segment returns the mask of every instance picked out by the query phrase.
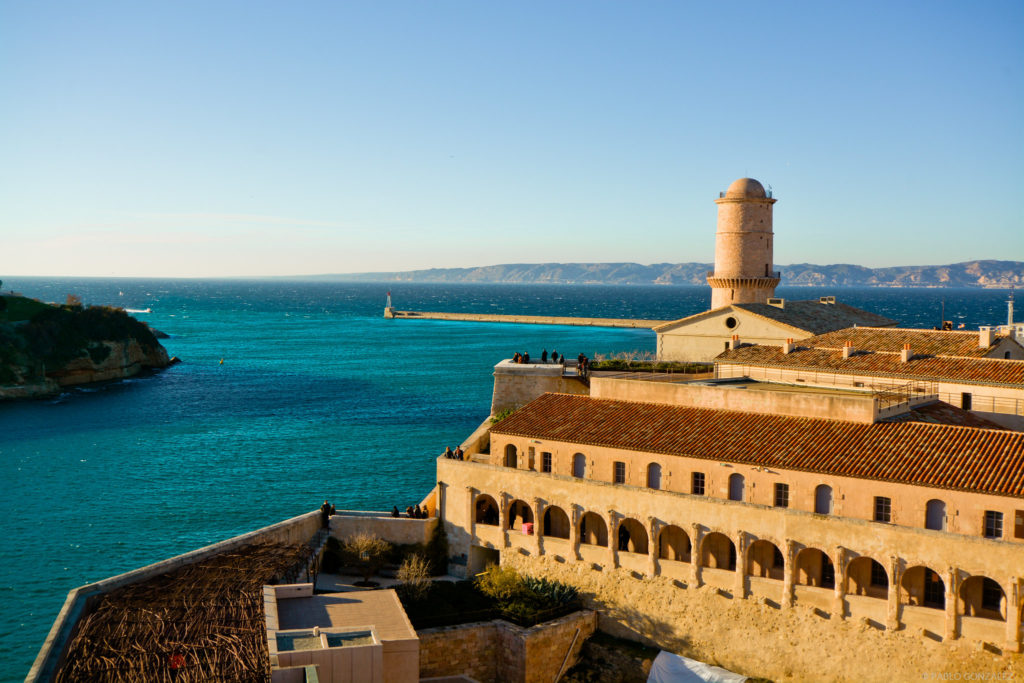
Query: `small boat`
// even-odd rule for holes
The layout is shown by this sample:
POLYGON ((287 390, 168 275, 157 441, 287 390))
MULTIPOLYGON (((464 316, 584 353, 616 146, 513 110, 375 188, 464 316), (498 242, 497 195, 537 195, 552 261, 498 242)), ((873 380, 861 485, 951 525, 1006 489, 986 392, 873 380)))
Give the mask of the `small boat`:
POLYGON ((140 309, 136 309, 126 308, 125 311, 129 313, 152 313, 152 308, 140 309))

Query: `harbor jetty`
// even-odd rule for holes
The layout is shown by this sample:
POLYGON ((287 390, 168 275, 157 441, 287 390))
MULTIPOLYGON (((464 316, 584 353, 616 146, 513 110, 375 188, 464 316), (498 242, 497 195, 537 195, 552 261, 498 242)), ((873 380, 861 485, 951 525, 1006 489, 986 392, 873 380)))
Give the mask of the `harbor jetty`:
POLYGON ((383 317, 390 319, 423 319, 457 321, 527 324, 578 326, 650 329, 669 321, 659 320, 602 318, 555 316, 515 315, 436 312, 412 311, 395 310, 387 306, 383 317))

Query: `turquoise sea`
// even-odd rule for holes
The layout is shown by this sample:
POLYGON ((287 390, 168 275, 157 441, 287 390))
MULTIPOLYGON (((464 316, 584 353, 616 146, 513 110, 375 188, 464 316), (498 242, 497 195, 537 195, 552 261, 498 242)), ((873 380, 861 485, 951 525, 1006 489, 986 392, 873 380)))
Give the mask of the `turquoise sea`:
MULTIPOLYGON (((389 509, 416 503, 433 487, 435 455, 467 436, 489 413, 493 364, 519 350, 538 355, 544 348, 572 355, 654 350, 654 334, 649 331, 431 321, 388 321, 381 317, 387 290, 399 309, 673 319, 706 310, 711 296, 707 287, 363 284, 286 281, 3 278, 5 287, 48 301, 63 301, 68 292, 79 294, 85 302, 153 310, 138 317, 172 336, 162 343, 184 363, 149 377, 71 391, 55 399, 0 404, 0 517, 5 531, 0 537, 0 680, 20 680, 25 675, 67 593, 72 588, 317 508, 325 497, 341 508, 389 509)), ((835 293, 841 301, 899 319, 904 326, 934 326, 945 300, 946 317, 969 327, 1006 322, 1006 291, 782 288, 777 294, 794 300, 835 293)))

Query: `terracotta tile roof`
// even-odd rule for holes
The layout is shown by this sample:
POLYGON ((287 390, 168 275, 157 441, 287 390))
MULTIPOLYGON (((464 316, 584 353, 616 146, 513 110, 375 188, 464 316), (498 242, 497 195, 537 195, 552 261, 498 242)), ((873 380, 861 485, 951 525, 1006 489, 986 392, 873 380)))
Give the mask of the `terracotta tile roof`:
POLYGON ((764 367, 773 367, 910 379, 949 380, 975 384, 1024 385, 1024 361, 996 359, 941 356, 931 357, 913 357, 910 362, 902 362, 899 353, 877 352, 858 352, 846 359, 842 359, 842 352, 826 349, 807 349, 801 340, 797 350, 785 355, 779 346, 749 345, 724 352, 714 359, 716 363, 754 365, 764 367))
MULTIPOLYGON (((984 357, 993 351, 993 347, 983 348, 979 347, 979 332, 892 328, 858 327, 838 330, 801 340, 798 345, 814 348, 842 349, 846 341, 851 342, 855 350, 885 351, 899 353, 905 343, 910 343, 912 351, 916 354, 953 356, 984 357)), ((1006 335, 996 335, 995 344, 1010 337, 1006 335)))
POLYGON ((816 334, 820 334, 835 330, 857 326, 884 326, 897 324, 895 320, 841 303, 823 304, 818 301, 792 301, 786 300, 783 308, 765 304, 756 303, 744 304, 734 304, 734 307, 816 334))
POLYGON ((998 424, 969 411, 954 406, 942 401, 937 401, 923 405, 918 406, 903 414, 886 419, 885 422, 921 422, 935 424, 955 425, 987 429, 994 429, 1001 430, 1006 428, 998 424))
POLYGON ((721 461, 1024 498, 1024 433, 910 422, 869 424, 601 399, 563 394, 545 394, 492 427, 492 433, 644 452, 693 457, 721 461))
POLYGON ((857 326, 882 326, 895 325, 897 321, 841 303, 823 304, 816 300, 800 301, 791 301, 787 300, 783 308, 759 303, 735 304, 706 311, 679 320, 671 321, 653 328, 656 332, 663 333, 698 321, 711 314, 718 313, 726 309, 739 309, 807 333, 820 334, 835 330, 857 326))

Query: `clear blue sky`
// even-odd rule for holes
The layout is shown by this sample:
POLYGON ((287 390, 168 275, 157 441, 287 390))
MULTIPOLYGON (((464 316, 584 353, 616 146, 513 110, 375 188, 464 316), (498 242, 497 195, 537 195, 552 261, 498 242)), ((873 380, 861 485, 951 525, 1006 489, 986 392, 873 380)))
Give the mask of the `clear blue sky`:
POLYGON ((305 274, 558 261, 709 262, 713 256, 717 193, 739 176, 757 177, 775 190, 776 263, 859 263, 870 266, 943 263, 979 258, 1024 259, 1024 2, 1004 2, 444 2, 0 2, 0 275, 209 276, 305 274))

